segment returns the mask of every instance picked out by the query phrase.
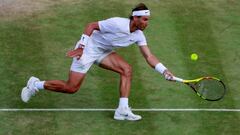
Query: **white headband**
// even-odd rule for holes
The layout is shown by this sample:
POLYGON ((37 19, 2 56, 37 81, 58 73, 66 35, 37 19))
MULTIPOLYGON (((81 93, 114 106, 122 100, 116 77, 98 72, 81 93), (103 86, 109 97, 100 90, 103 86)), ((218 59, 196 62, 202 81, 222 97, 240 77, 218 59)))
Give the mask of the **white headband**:
POLYGON ((132 12, 132 16, 150 16, 150 11, 148 10, 141 10, 139 11, 134 11, 132 12))

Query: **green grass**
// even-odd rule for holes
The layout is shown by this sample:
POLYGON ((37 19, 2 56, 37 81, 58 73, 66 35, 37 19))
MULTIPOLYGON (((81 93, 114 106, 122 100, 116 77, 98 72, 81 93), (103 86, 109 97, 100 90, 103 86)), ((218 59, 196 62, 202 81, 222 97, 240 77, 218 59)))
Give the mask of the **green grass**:
MULTIPOLYGON (((117 50, 120 55, 127 60, 134 70, 130 100, 130 105, 134 108, 240 108, 239 73, 240 59, 239 61, 240 43, 240 2, 236 0, 211 0, 207 1, 199 0, 155 0, 145 2, 151 10, 151 17, 149 26, 145 32, 149 46, 154 54, 177 76, 189 79, 207 75, 219 77, 227 84, 228 92, 224 99, 218 102, 207 102, 196 96, 189 88, 184 85, 165 81, 162 76, 147 65, 139 50, 135 45, 117 50), (199 61, 191 61, 189 55, 194 52, 199 55, 199 61)), ((119 75, 95 66, 92 67, 78 93, 70 95, 46 91, 42 91, 27 104, 22 102, 19 95, 29 77, 33 75, 43 80, 59 79, 63 80, 67 79, 71 59, 65 57, 65 53, 72 48, 81 35, 85 25, 89 22, 100 20, 115 16, 128 17, 131 8, 140 1, 135 0, 131 1, 124 0, 120 2, 116 0, 100 1, 95 0, 85 1, 73 1, 63 1, 52 5, 41 11, 34 12, 27 16, 20 16, 14 19, 11 15, 6 19, 0 19, 0 96, 0 108, 115 108, 118 104, 118 91, 119 75)), ((240 131, 239 127, 240 113, 236 112, 136 112, 143 116, 143 120, 138 122, 116 121, 112 119, 114 112, 0 112, 0 134, 40 134, 62 134, 84 135, 131 134, 173 135, 177 134, 212 135, 226 134, 237 135, 240 131)))

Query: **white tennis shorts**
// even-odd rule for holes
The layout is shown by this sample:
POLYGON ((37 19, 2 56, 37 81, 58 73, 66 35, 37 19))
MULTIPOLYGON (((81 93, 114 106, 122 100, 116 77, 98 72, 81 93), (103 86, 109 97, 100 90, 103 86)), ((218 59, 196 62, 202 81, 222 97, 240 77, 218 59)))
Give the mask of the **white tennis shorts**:
MULTIPOLYGON (((111 49, 103 49, 100 44, 101 43, 96 42, 90 38, 88 42, 88 46, 87 44, 85 48, 84 47, 83 53, 80 59, 78 61, 77 58, 73 58, 72 64, 70 70, 75 72, 86 73, 94 63, 99 65, 104 58, 113 52, 115 52, 111 49)), ((75 49, 78 47, 76 44, 75 49)))

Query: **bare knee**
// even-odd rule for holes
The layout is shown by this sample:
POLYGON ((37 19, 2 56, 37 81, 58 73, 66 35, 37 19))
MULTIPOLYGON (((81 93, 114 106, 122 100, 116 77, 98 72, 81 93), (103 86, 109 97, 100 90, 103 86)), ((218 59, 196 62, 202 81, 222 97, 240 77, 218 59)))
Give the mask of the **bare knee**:
POLYGON ((81 87, 75 86, 71 86, 68 85, 65 87, 65 91, 66 89, 67 93, 72 94, 76 93, 79 89, 81 87))
POLYGON ((129 64, 125 64, 122 68, 121 76, 122 74, 123 76, 131 78, 132 74, 132 68, 129 64))

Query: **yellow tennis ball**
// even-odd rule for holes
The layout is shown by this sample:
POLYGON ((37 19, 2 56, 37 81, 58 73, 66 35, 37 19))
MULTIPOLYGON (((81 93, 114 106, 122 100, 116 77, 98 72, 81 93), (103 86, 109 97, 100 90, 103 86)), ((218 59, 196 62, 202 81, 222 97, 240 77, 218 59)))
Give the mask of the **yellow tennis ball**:
POLYGON ((196 61, 198 59, 198 55, 196 53, 192 53, 194 54, 191 54, 191 60, 196 61))

